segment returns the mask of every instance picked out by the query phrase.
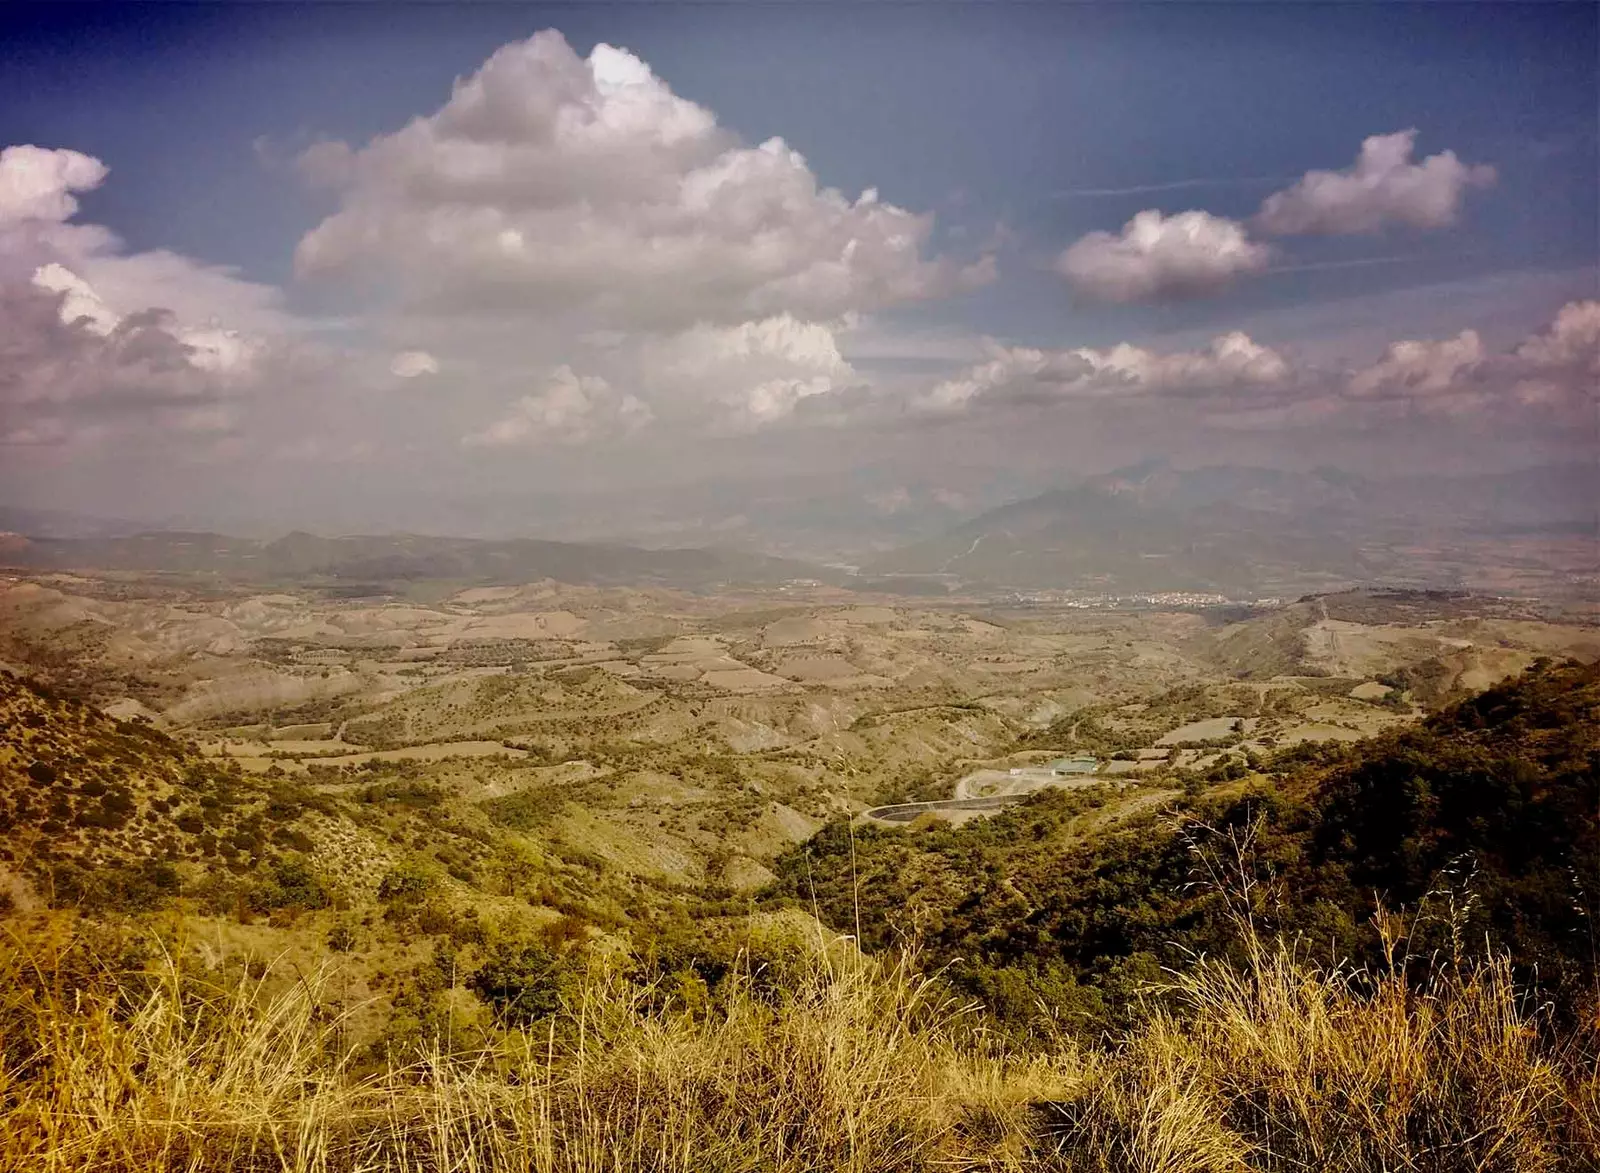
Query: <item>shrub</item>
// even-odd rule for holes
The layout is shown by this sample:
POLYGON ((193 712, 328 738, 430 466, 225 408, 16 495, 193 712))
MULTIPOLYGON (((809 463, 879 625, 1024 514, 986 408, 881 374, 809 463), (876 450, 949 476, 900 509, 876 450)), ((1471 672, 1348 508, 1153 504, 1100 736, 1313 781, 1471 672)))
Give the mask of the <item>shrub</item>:
POLYGON ((267 875, 252 888, 248 896, 249 907, 256 912, 268 913, 279 909, 302 910, 313 910, 327 907, 332 902, 325 888, 306 860, 297 856, 285 856, 273 861, 267 870, 267 875))
POLYGON ((327 947, 332 951, 338 953, 348 953, 356 947, 357 939, 354 929, 348 924, 342 922, 337 924, 330 930, 326 940, 327 947))
POLYGON ((393 906, 411 907, 420 904, 424 897, 436 887, 437 879, 431 871, 414 862, 407 862, 396 866, 383 876, 378 889, 378 899, 393 906))
POLYGON ((560 1009, 563 991, 569 983, 570 974, 561 954, 542 944, 534 943, 520 946, 503 945, 469 978, 467 984, 492 1010, 498 1022, 512 1026, 523 1026, 554 1014, 560 1009))

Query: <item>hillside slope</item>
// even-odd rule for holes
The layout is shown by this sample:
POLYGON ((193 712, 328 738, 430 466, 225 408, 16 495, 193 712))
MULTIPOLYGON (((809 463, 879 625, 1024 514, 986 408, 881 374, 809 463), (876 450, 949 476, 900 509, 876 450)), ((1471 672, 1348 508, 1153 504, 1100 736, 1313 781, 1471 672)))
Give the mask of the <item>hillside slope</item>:
POLYGON ((1413 727, 1349 746, 1304 747, 1281 754, 1272 776, 1196 795, 1175 809, 1091 836, 1082 831, 1093 799, 1050 792, 981 824, 906 832, 833 825, 779 863, 778 896, 819 907, 826 922, 876 948, 915 939, 974 993, 1023 1020, 1037 1015, 1039 1000, 1099 1018, 1126 1007, 1138 986, 1202 953, 1232 957, 1249 944, 1240 927, 1302 939, 1319 954, 1387 965, 1372 918, 1376 905, 1409 917, 1406 953, 1418 979, 1429 965, 1491 942, 1509 952, 1522 978, 1539 984, 1569 1010, 1593 1001, 1596 976, 1593 919, 1600 907, 1600 666, 1544 667, 1460 703, 1413 727))

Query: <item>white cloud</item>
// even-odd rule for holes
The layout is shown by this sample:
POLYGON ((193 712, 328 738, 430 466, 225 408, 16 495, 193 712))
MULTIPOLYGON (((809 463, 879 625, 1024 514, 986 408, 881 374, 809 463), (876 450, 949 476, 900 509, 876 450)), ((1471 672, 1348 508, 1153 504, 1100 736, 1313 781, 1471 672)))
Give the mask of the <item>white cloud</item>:
POLYGON ((121 319, 120 315, 111 310, 89 284, 76 274, 54 261, 37 268, 31 281, 36 287, 62 295, 59 316, 63 323, 79 323, 88 331, 103 337, 111 333, 121 319))
POLYGON ((98 225, 77 223, 75 193, 99 187, 108 173, 101 161, 78 152, 23 146, 0 150, 0 413, 7 442, 56 445, 100 441, 136 433, 213 437, 233 432, 240 420, 237 401, 262 387, 290 320, 281 310, 279 291, 168 251, 128 253, 113 233, 98 225))
POLYGON ((1391 344, 1380 360, 1347 376, 1344 393, 1355 403, 1389 403, 1403 410, 1463 417, 1472 416, 1495 426, 1543 421, 1550 424, 1595 427, 1596 398, 1600 396, 1600 301, 1584 300, 1565 304, 1547 329, 1530 336, 1509 351, 1489 352, 1475 330, 1464 330, 1449 340, 1405 340, 1391 344))
POLYGON ((262 341, 219 326, 195 327, 179 327, 174 330, 175 335, 188 351, 188 360, 192 366, 237 380, 247 379, 252 375, 266 345, 262 341))
POLYGON ((1053 402, 1083 399, 1189 395, 1211 392, 1234 392, 1281 387, 1293 378, 1294 372, 1284 356, 1237 331, 1216 337, 1205 350, 1161 354, 1126 343, 1102 350, 1086 348, 1056 350, 994 346, 989 360, 939 384, 917 400, 917 407, 940 412, 965 411, 982 402, 1003 404, 1053 402))
MULTIPOLYGON (((178 343, 185 363, 191 368, 235 379, 249 376, 262 348, 261 342, 214 325, 196 327, 180 325, 166 310, 144 310, 138 329, 162 330, 178 343)), ((111 309, 93 286, 59 263, 51 262, 35 271, 31 283, 38 289, 60 296, 58 318, 63 325, 78 327, 89 334, 110 339, 127 318, 111 309)))
POLYGON ((1277 235, 1374 233, 1392 223, 1420 229, 1440 229, 1456 223, 1466 189, 1492 185, 1497 175, 1490 165, 1466 165, 1448 150, 1414 163, 1411 159, 1417 132, 1413 130, 1365 138, 1355 164, 1343 171, 1310 171, 1293 186, 1266 198, 1255 221, 1263 231, 1277 235))
POLYGON ((837 389, 833 381, 823 375, 806 379, 776 379, 768 380, 727 396, 724 400, 736 413, 735 422, 747 422, 753 425, 769 424, 790 416, 802 400, 830 394, 837 389))
POLYGON ((30 444, 100 436, 118 428, 168 424, 177 426, 177 414, 221 400, 227 393, 226 379, 194 360, 195 351, 179 338, 169 317, 152 311, 119 319, 102 333, 83 315, 64 320, 62 309, 67 295, 30 285, 0 287, 0 432, 28 437, 30 444))
POLYGON ((410 350, 396 353, 391 360, 389 369, 395 376, 405 379, 412 379, 429 374, 437 374, 440 369, 437 359, 427 351, 410 350))
POLYGON ((78 204, 72 193, 95 189, 104 180, 108 169, 98 159, 72 150, 48 149, 30 145, 15 145, 0 151, 0 224, 30 220, 63 223, 77 211, 78 204))
POLYGON ((1108 352, 1082 351, 1102 374, 1109 372, 1129 379, 1137 385, 1155 390, 1178 391, 1270 386, 1282 383, 1291 373, 1289 364, 1278 352, 1255 342, 1245 333, 1234 331, 1214 338, 1206 350, 1159 355, 1124 343, 1108 352))
POLYGON ((854 319, 832 324, 802 321, 786 314, 725 327, 700 325, 676 335, 647 341, 641 349, 641 364, 636 379, 662 401, 675 404, 681 415, 711 414, 711 423, 743 428, 767 426, 788 418, 802 400, 831 395, 862 382, 840 351, 839 334, 854 327, 854 319))
POLYGON ((662 348, 664 359, 676 369, 691 375, 701 375, 721 369, 732 363, 772 362, 826 373, 847 374, 850 369, 840 352, 834 328, 823 323, 800 321, 788 313, 760 320, 744 322, 727 328, 700 324, 667 341, 662 348))
POLYGON ((1215 292, 1239 277, 1264 271, 1273 256, 1270 246, 1251 241, 1241 224, 1197 210, 1166 216, 1156 210, 1144 210, 1130 219, 1119 234, 1091 232, 1071 245, 1058 257, 1054 268, 1079 291, 1101 300, 1122 303, 1169 297, 1189 297, 1215 292))
POLYGON ((1161 404, 1164 412, 1181 411, 1193 422, 1236 428, 1270 429, 1357 423, 1363 427, 1410 418, 1450 418, 1461 427, 1505 431, 1508 436, 1552 428, 1594 430, 1600 398, 1600 300, 1565 304, 1548 327, 1506 350, 1491 350, 1476 330, 1466 329, 1444 339, 1407 339, 1390 343, 1373 362, 1353 367, 1296 363, 1238 330, 1216 337, 1204 349, 1161 352, 1128 343, 1105 348, 1047 349, 990 344, 989 358, 909 398, 911 410, 956 417, 1024 405, 1094 403, 1102 414, 1109 405, 1161 404))
POLYGON ((1478 334, 1469 328, 1452 339, 1436 341, 1405 340, 1391 344, 1382 358, 1374 364, 1351 373, 1347 385, 1348 393, 1358 398, 1394 398, 1415 399, 1443 394, 1459 390, 1463 381, 1481 366, 1485 359, 1485 350, 1478 334))
MULTIPOLYGON (((114 236, 94 226, 84 226, 88 232, 58 236, 59 244, 52 254, 89 284, 112 311, 126 315, 153 307, 169 311, 180 321, 202 329, 228 329, 254 335, 287 335, 297 330, 297 322, 283 309, 280 289, 242 278, 232 267, 211 265, 164 249, 127 254, 114 236)), ((77 229, 79 225, 63 225, 62 229, 77 229)))
POLYGON ((1514 351, 1515 381, 1510 394, 1522 406, 1568 416, 1574 421, 1592 429, 1599 421, 1596 401, 1600 399, 1600 300, 1582 300, 1564 304, 1547 331, 1529 337, 1514 351))
POLYGON ((1600 300, 1573 301, 1563 306, 1546 332, 1529 337, 1516 350, 1516 356, 1537 369, 1550 370, 1570 369, 1577 373, 1600 375, 1600 300))
POLYGON ((536 395, 523 396, 514 402, 504 416, 481 431, 467 435, 462 442, 469 447, 531 447, 546 443, 574 444, 633 431, 651 421, 651 409, 635 396, 616 392, 604 378, 578 375, 567 365, 552 371, 547 386, 536 395))
POLYGON ((0 271, 31 271, 40 286, 68 292, 71 309, 88 315, 92 328, 106 330, 106 321, 157 307, 196 327, 271 331, 287 328, 278 289, 241 279, 233 268, 205 264, 164 249, 127 253, 120 240, 105 227, 72 221, 79 206, 72 193, 98 188, 109 173, 102 161, 72 150, 11 146, 0 153, 0 271))
POLYGON ((579 317, 591 329, 684 329, 700 322, 731 324, 789 314, 806 321, 936 296, 992 277, 992 265, 967 266, 923 257, 933 220, 884 202, 870 189, 855 200, 819 184, 802 156, 776 137, 754 148, 740 144, 705 108, 678 96, 637 57, 604 44, 580 59, 557 32, 549 31, 501 48, 473 75, 458 82, 443 108, 359 149, 321 143, 307 161, 318 176, 339 188, 341 207, 300 241, 296 267, 307 277, 375 278, 410 311, 435 316, 463 313, 579 317))

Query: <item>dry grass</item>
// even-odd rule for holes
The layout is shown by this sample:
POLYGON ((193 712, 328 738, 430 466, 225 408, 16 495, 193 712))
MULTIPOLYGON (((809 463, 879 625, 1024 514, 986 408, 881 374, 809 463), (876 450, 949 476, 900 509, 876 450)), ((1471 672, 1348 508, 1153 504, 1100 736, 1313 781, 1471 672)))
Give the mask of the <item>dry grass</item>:
POLYGON ((737 977, 710 1008, 694 1015, 660 1010, 659 991, 601 971, 557 1019, 468 1055, 435 1052, 418 1062, 363 1076, 343 1048, 343 1022, 329 1008, 330 975, 219 978, 165 955, 122 977, 87 977, 68 946, 13 947, 0 986, 5 1069, 0 1079, 0 1170, 357 1172, 676 1173, 1055 1169, 1187 1173, 1206 1171, 1570 1170, 1594 1167, 1599 1082, 1592 1052, 1551 1044, 1522 1009, 1501 963, 1460 971, 1419 995, 1392 978, 1359 981, 1264 947, 1245 971, 1202 963, 1175 979, 1175 1001, 1125 1038, 1088 1050, 1058 1039, 1024 1054, 1001 1051, 973 1009, 949 1002, 907 962, 821 956, 778 1004, 761 995, 759 982, 737 977))
POLYGON ((1085 1167, 1160 1173, 1245 1170, 1452 1171, 1557 1171, 1600 1167, 1600 1132, 1596 1132, 1594 1052, 1553 1044, 1521 1006, 1506 963, 1498 959, 1443 975, 1419 993, 1396 978, 1318 969, 1283 951, 1262 948, 1245 970, 1205 961, 1177 979, 1175 1009, 1156 1013, 1115 1052, 1083 1095, 1062 1111, 1061 1148, 1096 1154, 1085 1167))

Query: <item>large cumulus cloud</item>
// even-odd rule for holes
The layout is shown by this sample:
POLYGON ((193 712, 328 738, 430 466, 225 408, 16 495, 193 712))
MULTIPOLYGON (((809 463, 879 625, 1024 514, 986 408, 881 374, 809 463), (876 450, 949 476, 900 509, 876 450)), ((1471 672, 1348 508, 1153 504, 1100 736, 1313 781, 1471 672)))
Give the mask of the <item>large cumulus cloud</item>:
POLYGON ((554 30, 503 46, 454 88, 441 107, 361 146, 323 142, 301 156, 302 170, 334 191, 339 206, 298 243, 296 269, 310 283, 345 290, 394 352, 430 355, 429 384, 469 416, 455 432, 474 446, 507 448, 601 442, 631 435, 646 422, 659 431, 726 432, 768 426, 792 417, 802 404, 861 386, 862 379, 841 356, 840 341, 876 311, 951 294, 993 278, 993 259, 930 256, 933 217, 894 206, 871 189, 853 198, 820 183, 803 157, 778 137, 752 146, 721 126, 711 111, 678 95, 636 55, 601 43, 582 57, 554 30))
POLYGON ((730 324, 788 313, 813 321, 933 297, 988 278, 989 268, 924 257, 933 220, 885 202, 870 190, 854 199, 820 184, 803 157, 777 137, 748 147, 719 125, 711 111, 678 96, 637 57, 604 44, 580 58, 557 32, 549 31, 499 49, 475 74, 458 82, 444 107, 358 149, 324 143, 306 156, 305 166, 339 191, 340 208, 303 238, 296 253, 298 271, 307 277, 370 279, 390 292, 402 308, 434 315, 459 313, 582 317, 593 325, 628 330, 686 328, 701 322, 730 324))

